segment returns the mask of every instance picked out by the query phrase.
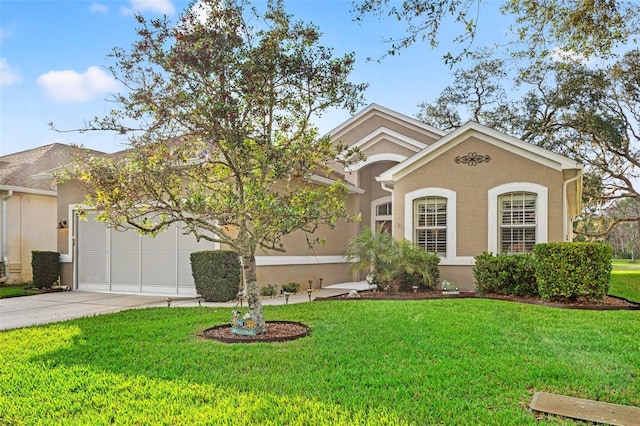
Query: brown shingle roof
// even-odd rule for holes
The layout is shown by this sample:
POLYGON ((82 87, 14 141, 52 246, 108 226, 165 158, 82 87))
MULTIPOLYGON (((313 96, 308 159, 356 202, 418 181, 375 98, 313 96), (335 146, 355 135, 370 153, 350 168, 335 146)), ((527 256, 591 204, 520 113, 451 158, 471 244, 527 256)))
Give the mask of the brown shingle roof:
MULTIPOLYGON (((34 179, 34 175, 37 175, 51 171, 69 163, 76 147, 71 146, 59 143, 53 143, 28 150, 3 156, 0 156, 0 185, 10 186, 40 190, 55 191, 56 189, 52 178, 38 179, 34 179)), ((96 154, 105 154, 100 152, 95 151, 96 154)))

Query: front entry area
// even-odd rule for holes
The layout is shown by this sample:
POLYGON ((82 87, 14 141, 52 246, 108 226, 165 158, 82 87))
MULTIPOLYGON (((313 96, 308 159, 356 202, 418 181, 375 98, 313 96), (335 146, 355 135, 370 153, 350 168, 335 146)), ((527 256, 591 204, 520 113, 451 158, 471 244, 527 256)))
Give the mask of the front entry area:
POLYGON ((95 221, 95 215, 89 214, 87 221, 75 219, 75 256, 74 287, 79 290, 88 291, 175 296, 191 297, 196 295, 190 264, 190 254, 195 251, 206 250, 213 250, 217 248, 214 243, 203 241, 199 242, 191 235, 184 235, 178 226, 173 225, 165 232, 154 238, 139 235, 134 231, 120 231, 107 227, 104 223, 95 221))

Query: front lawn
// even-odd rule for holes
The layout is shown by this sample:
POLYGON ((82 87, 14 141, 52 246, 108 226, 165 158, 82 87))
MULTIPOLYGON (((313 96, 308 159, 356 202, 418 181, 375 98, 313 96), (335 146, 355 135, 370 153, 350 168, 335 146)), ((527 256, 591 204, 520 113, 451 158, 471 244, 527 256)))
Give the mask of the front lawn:
POLYGON ((629 300, 640 303, 640 261, 632 263, 628 260, 614 260, 610 283, 609 294, 616 296, 622 297, 629 300))
POLYGON ((21 296, 39 294, 39 292, 31 288, 31 284, 12 284, 10 285, 6 285, 0 286, 0 299, 3 298, 17 297, 21 296))
POLYGON ((405 424, 490 425, 559 424, 568 421, 544 415, 540 424, 526 407, 537 390, 640 407, 640 311, 577 311, 482 299, 408 301, 336 301, 265 307, 267 320, 299 320, 313 327, 312 336, 291 342, 271 344, 232 345, 198 339, 197 333, 205 328, 229 321, 230 310, 205 308, 150 308, 0 333, 0 424, 173 424, 348 425, 401 425, 405 424))

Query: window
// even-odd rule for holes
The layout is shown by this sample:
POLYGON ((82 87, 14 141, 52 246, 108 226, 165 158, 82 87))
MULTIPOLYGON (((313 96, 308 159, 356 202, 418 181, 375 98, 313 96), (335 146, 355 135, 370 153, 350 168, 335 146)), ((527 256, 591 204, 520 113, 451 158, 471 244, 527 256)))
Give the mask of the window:
POLYGON ((419 246, 432 253, 438 253, 439 256, 445 257, 447 253, 447 199, 443 197, 423 197, 414 200, 414 242, 419 246))
POLYGON ((499 198, 499 253, 525 253, 533 251, 533 247, 536 243, 537 228, 537 194, 524 192, 503 194, 499 198))
POLYGON ((392 234, 392 205, 391 201, 385 201, 375 206, 373 222, 373 229, 392 234))

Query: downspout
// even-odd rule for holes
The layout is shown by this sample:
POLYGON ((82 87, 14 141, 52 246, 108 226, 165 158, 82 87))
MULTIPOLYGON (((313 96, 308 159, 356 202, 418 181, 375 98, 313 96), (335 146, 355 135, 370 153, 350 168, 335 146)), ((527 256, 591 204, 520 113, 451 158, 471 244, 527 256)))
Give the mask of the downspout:
POLYGON ((7 202, 13 195, 13 190, 8 190, 7 195, 2 197, 2 209, 1 226, 2 238, 0 250, 0 260, 4 261, 5 269, 5 277, 1 277, 8 280, 9 276, 9 271, 7 253, 7 202))
MULTIPOLYGON (((578 180, 582 175, 582 171, 579 169, 575 176, 563 182, 563 229, 565 236, 565 241, 569 241, 569 237, 568 202, 568 197, 567 193, 568 185, 569 184, 578 180)), ((580 191, 576 190, 576 197, 580 197, 580 191)), ((571 225, 573 225, 573 220, 571 220, 571 225)))

